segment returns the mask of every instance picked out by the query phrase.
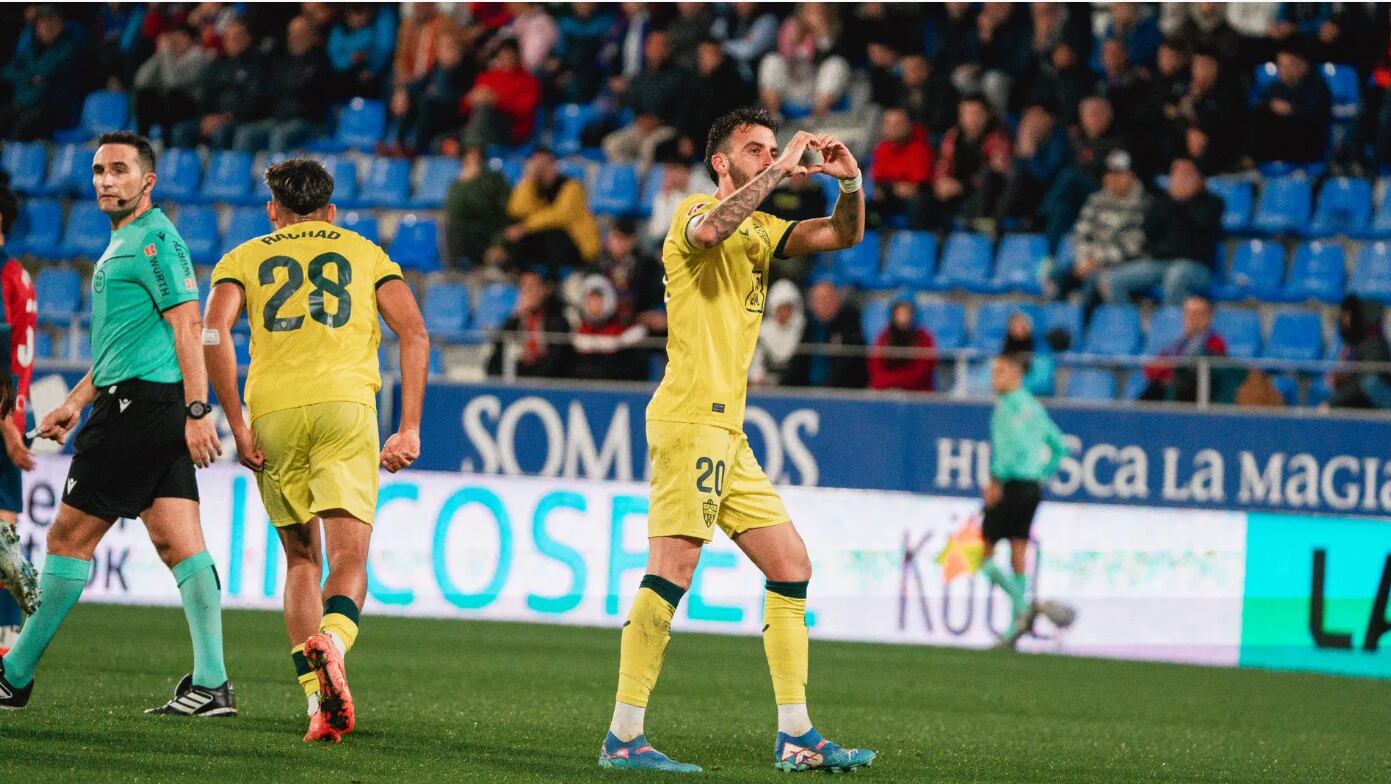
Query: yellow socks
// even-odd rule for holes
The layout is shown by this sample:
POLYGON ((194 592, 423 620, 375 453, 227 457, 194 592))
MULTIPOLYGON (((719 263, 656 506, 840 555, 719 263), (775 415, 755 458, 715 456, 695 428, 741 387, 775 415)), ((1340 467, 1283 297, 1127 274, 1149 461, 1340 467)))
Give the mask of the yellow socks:
POLYGON ((641 734, 643 713, 659 675, 670 636, 670 627, 676 608, 686 590, 663 578, 649 574, 644 576, 622 632, 617 705, 611 730, 624 743, 641 734))
POLYGON ((808 677, 809 641, 805 619, 807 582, 782 582, 768 581, 766 585, 763 638, 777 705, 804 705, 806 701, 806 685, 808 677))
POLYGON ((359 633, 360 612, 356 603, 346 596, 336 595, 328 598, 324 605, 324 613, 320 628, 321 632, 330 634, 341 648, 341 652, 345 654, 352 648, 359 633))

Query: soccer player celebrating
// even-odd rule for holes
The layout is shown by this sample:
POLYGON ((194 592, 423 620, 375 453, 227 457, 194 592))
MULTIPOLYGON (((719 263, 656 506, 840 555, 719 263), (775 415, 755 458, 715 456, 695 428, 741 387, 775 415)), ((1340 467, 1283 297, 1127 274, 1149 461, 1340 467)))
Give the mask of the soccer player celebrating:
POLYGON ((991 453, 990 470, 991 480, 984 491, 985 510, 982 523, 982 534, 985 541, 983 573, 1009 596, 1012 604, 1011 622, 1001 640, 1003 646, 1012 648, 1023 633, 1033 624, 1033 610, 1027 592, 1026 557, 1033 517, 1042 497, 1042 482, 1055 474, 1068 451, 1062 433, 1038 401, 1022 384, 1029 358, 1026 354, 1007 353, 995 358, 990 381, 998 399, 990 421, 991 453), (993 559, 996 543, 1007 539, 1010 547, 1012 574, 1006 576, 993 559))
POLYGON ((354 707, 345 674, 344 657, 355 642, 367 585, 366 566, 378 492, 378 463, 392 473, 408 466, 420 455, 419 427, 428 368, 429 341, 418 306, 398 267, 378 245, 351 231, 334 226, 333 178, 317 161, 300 158, 270 166, 264 176, 273 197, 266 207, 275 231, 230 250, 214 269, 203 340, 214 389, 227 414, 242 464, 255 471, 262 500, 286 553, 285 619, 297 674, 308 698, 309 730, 303 740, 337 742, 355 726, 354 707), (379 449, 376 397, 381 385, 378 365, 379 313, 399 339, 402 374, 402 409, 399 430, 379 449), (250 427, 243 416, 230 330, 244 307, 251 323, 251 359, 245 391, 250 427), (323 552, 330 571, 321 589, 323 552))
POLYGON ((699 766, 675 762, 651 747, 644 736, 644 712, 661 668, 676 607, 689 586, 703 546, 717 524, 766 576, 764 645, 779 709, 774 765, 788 772, 813 769, 849 770, 871 763, 874 751, 844 748, 820 737, 807 713, 808 633, 804 616, 811 566, 807 551, 776 491, 756 461, 743 430, 747 376, 764 311, 770 260, 848 248, 863 239, 864 203, 859 166, 844 144, 833 138, 798 131, 779 155, 775 121, 763 110, 742 107, 716 120, 707 134, 706 165, 719 187, 714 195, 692 195, 679 204, 664 245, 669 365, 647 409, 647 437, 652 468, 647 571, 623 628, 616 706, 598 763, 606 768, 700 772, 699 766), (787 222, 756 209, 780 182, 797 173, 822 173, 839 179, 841 193, 831 217, 787 222), (822 164, 803 164, 807 150, 820 151, 822 164))
POLYGON ((156 182, 155 157, 147 139, 123 131, 102 134, 93 161, 93 180, 98 206, 111 220, 112 238, 96 265, 92 280, 92 368, 61 404, 42 420, 38 435, 61 442, 74 429, 85 406, 94 403, 92 416, 79 432, 60 507, 47 538, 47 552, 40 581, 45 601, 27 622, 14 648, 0 660, 0 708, 22 708, 30 701, 36 665, 86 585, 96 545, 118 518, 141 518, 161 559, 171 568, 178 585, 193 642, 194 670, 179 683, 174 699, 149 713, 207 717, 236 715, 235 697, 223 661, 220 582, 202 536, 195 468, 209 466, 222 451, 207 405, 207 376, 201 351, 198 289, 188 250, 172 223, 151 201, 156 182))
POLYGON ((19 208, 17 197, 6 187, 0 186, 0 260, 4 261, 0 274, 0 299, 3 303, 5 317, 0 332, 9 331, 9 340, 0 339, 0 351, 8 351, 9 363, 3 361, 4 354, 0 354, 0 375, 7 363, 9 367, 8 381, 12 386, 13 411, 9 417, 0 417, 0 431, 6 451, 0 458, 0 580, 9 591, 0 595, 0 656, 4 653, 18 636, 22 615, 32 615, 38 608, 40 597, 36 572, 21 552, 16 526, 22 505, 22 472, 34 469, 34 461, 24 434, 29 430, 28 392, 33 370, 36 302, 33 284, 26 270, 17 260, 8 258, 4 251, 5 235, 16 224, 19 208))

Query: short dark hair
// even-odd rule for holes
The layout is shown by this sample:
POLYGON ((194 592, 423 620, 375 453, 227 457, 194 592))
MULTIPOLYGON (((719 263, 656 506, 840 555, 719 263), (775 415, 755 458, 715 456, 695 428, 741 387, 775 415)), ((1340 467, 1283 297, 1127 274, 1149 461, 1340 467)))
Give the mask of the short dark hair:
POLYGON ((999 354, 998 358, 1017 367, 1022 374, 1027 374, 1031 363, 1031 355, 1027 352, 1007 352, 999 354))
POLYGON ((713 167, 712 158, 728 141, 735 131, 742 127, 749 126, 766 127, 776 135, 779 129, 778 121, 763 108, 752 106, 743 106, 735 109, 715 120, 709 129, 704 159, 707 171, 713 180, 718 181, 718 174, 713 167))
POLYGON ((303 216, 313 214, 329 204, 334 188, 333 177, 320 162, 309 158, 300 157, 269 165, 263 177, 271 192, 274 201, 297 215, 303 216))
POLYGON ((19 202, 17 197, 7 184, 0 183, 0 233, 10 237, 14 233, 19 211, 19 202))
POLYGON ((150 172, 156 170, 156 155, 148 139, 134 132, 122 130, 108 132, 101 134, 98 139, 98 146, 113 144, 130 146, 135 149, 143 171, 150 172))

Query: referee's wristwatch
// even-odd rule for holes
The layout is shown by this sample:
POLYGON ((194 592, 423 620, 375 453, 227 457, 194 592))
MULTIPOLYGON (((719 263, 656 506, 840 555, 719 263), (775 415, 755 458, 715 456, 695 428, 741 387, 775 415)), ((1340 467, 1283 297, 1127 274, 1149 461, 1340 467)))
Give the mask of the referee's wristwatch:
POLYGON ((194 401, 186 405, 186 413, 188 418, 196 420, 204 418, 212 411, 212 407, 206 402, 202 401, 194 401))

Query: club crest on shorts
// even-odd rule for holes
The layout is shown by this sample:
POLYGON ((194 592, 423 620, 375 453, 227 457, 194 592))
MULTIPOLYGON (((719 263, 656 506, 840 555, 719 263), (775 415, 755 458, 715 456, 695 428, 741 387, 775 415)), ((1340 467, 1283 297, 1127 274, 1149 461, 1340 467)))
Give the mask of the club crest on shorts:
POLYGON ((706 500, 702 505, 702 510, 703 518, 707 528, 712 526, 718 513, 718 504, 712 500, 706 500))

